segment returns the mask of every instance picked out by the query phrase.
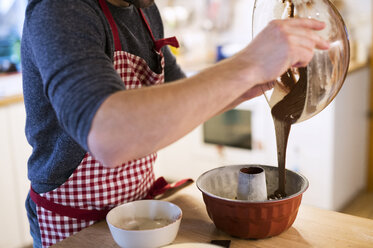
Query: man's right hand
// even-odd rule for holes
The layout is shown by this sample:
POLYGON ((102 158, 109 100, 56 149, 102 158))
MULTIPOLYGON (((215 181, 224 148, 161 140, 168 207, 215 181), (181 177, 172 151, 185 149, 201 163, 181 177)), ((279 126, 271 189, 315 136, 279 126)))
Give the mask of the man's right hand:
POLYGON ((325 28, 325 23, 313 19, 297 18, 281 20, 271 21, 255 38, 244 50, 237 54, 236 58, 242 63, 248 64, 251 70, 251 73, 255 73, 253 80, 258 84, 273 81, 283 73, 291 66, 300 67, 304 67, 313 59, 314 49, 320 49, 325 50, 329 48, 329 43, 319 36, 316 32, 325 28))

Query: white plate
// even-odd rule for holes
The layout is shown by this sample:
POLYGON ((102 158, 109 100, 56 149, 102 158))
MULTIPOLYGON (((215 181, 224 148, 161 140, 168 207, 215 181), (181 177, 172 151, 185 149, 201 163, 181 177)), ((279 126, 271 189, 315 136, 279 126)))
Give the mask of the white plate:
POLYGON ((221 248, 221 246, 213 245, 214 244, 202 243, 179 243, 181 244, 176 244, 163 247, 166 248, 221 248))

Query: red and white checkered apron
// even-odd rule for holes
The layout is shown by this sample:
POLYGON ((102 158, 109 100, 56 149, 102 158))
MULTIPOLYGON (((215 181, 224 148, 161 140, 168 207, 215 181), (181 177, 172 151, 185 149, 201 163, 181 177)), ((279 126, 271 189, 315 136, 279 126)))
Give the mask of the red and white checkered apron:
MULTIPOLYGON (((48 247, 105 217, 106 213, 112 208, 123 203, 140 199, 152 197, 149 193, 152 186, 162 184, 152 192, 153 196, 171 187, 163 180, 155 182, 155 177, 153 171, 153 165, 156 159, 156 153, 127 162, 115 168, 106 168, 97 160, 87 153, 77 168, 67 181, 59 187, 49 192, 38 194, 31 188, 30 194, 37 206, 37 213, 43 247, 48 247)), ((152 33, 144 15, 139 8, 139 12, 153 39, 156 51, 160 57, 162 69, 160 74, 153 72, 148 66, 144 59, 122 50, 116 25, 106 4, 105 0, 99 0, 101 7, 111 26, 115 45, 114 66, 122 79, 127 90, 164 83, 164 59, 160 48, 164 45, 169 44, 177 46, 177 41, 175 37, 156 41, 152 33)))

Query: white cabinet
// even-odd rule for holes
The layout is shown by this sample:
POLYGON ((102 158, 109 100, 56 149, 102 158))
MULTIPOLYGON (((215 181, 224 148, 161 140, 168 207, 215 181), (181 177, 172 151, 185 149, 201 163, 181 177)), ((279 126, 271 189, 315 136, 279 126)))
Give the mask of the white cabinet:
POLYGON ((0 178, 0 195, 1 199, 0 224, 0 248, 17 248, 32 244, 32 240, 29 231, 29 227, 25 207, 25 201, 29 186, 29 182, 27 176, 27 159, 31 153, 31 149, 26 140, 24 131, 25 119, 25 111, 23 102, 0 107, 0 165, 1 169, 0 178))
POLYGON ((0 240, 0 247, 14 247, 15 243, 17 245, 19 237, 18 233, 19 225, 19 211, 17 211, 18 206, 17 201, 17 193, 15 189, 15 173, 14 169, 12 165, 12 159, 11 148, 9 144, 10 139, 8 115, 8 111, 4 108, 0 108, 0 164, 1 168, 0 179, 0 195, 2 204, 0 214, 1 223, 0 228, 1 237, 0 240))
POLYGON ((29 225, 27 217, 24 203, 30 187, 30 183, 27 176, 27 162, 30 155, 32 151, 31 147, 28 143, 25 136, 25 116, 26 118, 25 109, 23 103, 20 103, 9 106, 9 117, 10 127, 11 143, 13 158, 13 164, 15 173, 15 189, 17 192, 19 211, 19 228, 20 242, 23 246, 32 243, 31 237, 29 233, 29 225))
MULTIPOLYGON (((332 103, 319 114, 307 121, 293 125, 290 134, 287 155, 287 168, 300 172, 308 178, 310 185, 303 198, 303 203, 327 209, 338 210, 346 204, 357 193, 364 188, 366 180, 368 124, 368 117, 370 73, 369 67, 365 67, 349 74, 340 92, 332 103)), ((157 175, 173 179, 178 179, 186 177, 191 177, 195 179, 202 173, 215 167, 232 164, 264 164, 273 165, 277 164, 274 127, 271 119, 269 107, 262 96, 239 107, 252 110, 252 135, 255 149, 249 150, 230 148, 217 149, 217 146, 203 144, 202 127, 198 128, 174 144, 160 151, 155 169, 157 175)))

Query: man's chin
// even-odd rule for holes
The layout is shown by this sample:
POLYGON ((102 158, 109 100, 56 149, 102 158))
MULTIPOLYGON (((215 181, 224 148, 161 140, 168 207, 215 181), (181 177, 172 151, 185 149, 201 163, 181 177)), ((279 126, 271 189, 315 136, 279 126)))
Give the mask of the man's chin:
POLYGON ((134 5, 135 7, 140 8, 146 8, 154 4, 154 0, 124 0, 127 2, 134 5))

